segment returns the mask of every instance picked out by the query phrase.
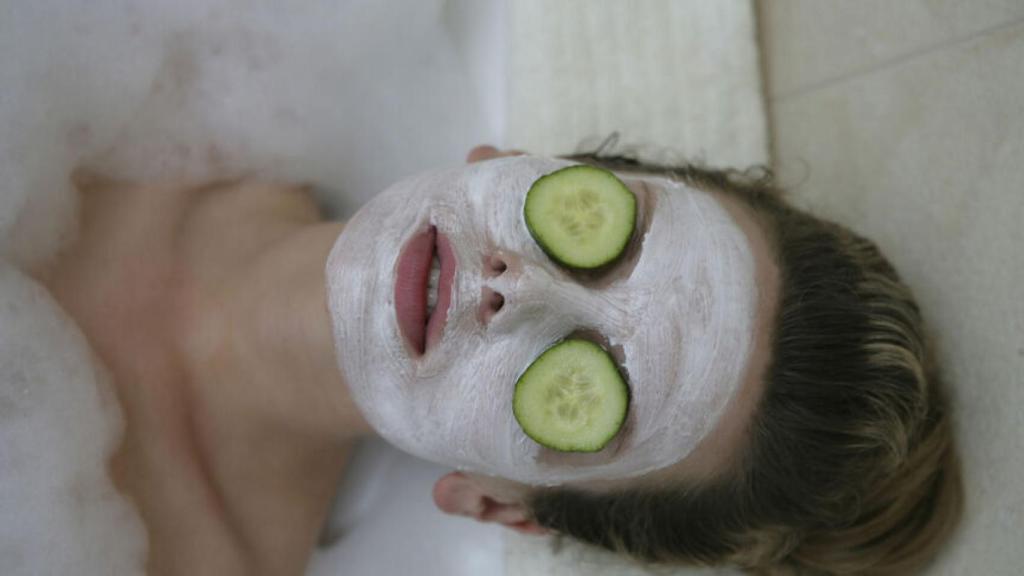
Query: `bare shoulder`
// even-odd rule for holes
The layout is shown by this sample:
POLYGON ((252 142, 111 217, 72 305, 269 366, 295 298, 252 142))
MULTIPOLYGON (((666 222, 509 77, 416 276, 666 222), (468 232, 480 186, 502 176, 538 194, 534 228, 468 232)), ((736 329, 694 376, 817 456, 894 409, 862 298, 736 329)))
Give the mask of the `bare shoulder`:
POLYGON ((300 223, 310 223, 322 219, 320 210, 312 195, 310 186, 285 183, 253 180, 229 180, 214 182, 194 189, 190 192, 195 201, 196 215, 204 219, 214 220, 220 223, 229 222, 246 222, 255 219, 262 221, 267 219, 276 220, 284 220, 300 223))
POLYGON ((221 182, 200 186, 118 181, 79 171, 73 177, 80 199, 78 233, 37 277, 80 328, 110 372, 125 418, 125 438, 109 464, 116 486, 136 503, 150 534, 149 572, 156 574, 185 573, 253 573, 248 552, 241 543, 216 487, 212 483, 190 419, 193 383, 182 340, 192 329, 187 324, 204 315, 199 306, 271 243, 320 218, 319 210, 306 188, 279 184, 243 181, 221 182))
POLYGON ((214 282, 224 280, 223 274, 235 267, 248 265, 271 244, 287 236, 298 226, 305 226, 322 220, 321 212, 308 187, 288 184, 256 181, 228 181, 209 184, 193 191, 187 219, 183 222, 180 245, 185 259, 198 273, 212 277, 214 282))

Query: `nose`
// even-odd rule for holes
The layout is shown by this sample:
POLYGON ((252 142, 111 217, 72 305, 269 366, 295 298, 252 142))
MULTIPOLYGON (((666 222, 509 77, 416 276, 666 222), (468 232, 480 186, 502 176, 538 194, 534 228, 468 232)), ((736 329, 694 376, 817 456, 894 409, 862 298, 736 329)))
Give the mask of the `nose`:
POLYGON ((518 252, 493 250, 484 254, 482 264, 483 279, 477 311, 477 316, 482 325, 497 328, 499 324, 504 324, 522 313, 538 314, 547 319, 552 315, 562 318, 585 318, 593 315, 595 310, 602 310, 601 315, 612 316, 619 306, 617 301, 579 284, 577 280, 568 275, 518 252), (507 320, 502 317, 512 314, 507 320))
POLYGON ((504 251, 494 251, 485 255, 484 260, 483 273, 486 278, 495 278, 500 276, 509 270, 510 266, 516 268, 521 267, 521 261, 518 256, 504 251))
MULTIPOLYGON (((484 278, 489 279, 495 279, 507 274, 518 274, 522 266, 521 260, 517 255, 502 251, 495 251, 485 255, 482 269, 484 278)), ((485 325, 489 323, 491 319, 501 311, 505 303, 505 295, 487 285, 481 288, 481 295, 478 313, 479 320, 485 325)))
POLYGON ((498 314, 504 305, 504 296, 500 293, 488 287, 482 287, 481 300, 479 310, 479 316, 482 323, 487 324, 497 314, 498 314))

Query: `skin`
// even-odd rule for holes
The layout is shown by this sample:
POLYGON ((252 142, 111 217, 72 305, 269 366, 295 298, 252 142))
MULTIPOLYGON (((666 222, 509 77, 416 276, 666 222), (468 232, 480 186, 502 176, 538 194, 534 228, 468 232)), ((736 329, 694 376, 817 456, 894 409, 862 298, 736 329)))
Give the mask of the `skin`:
MULTIPOLYGON (((53 261, 33 272, 81 328, 107 369, 125 416, 125 437, 109 463, 115 486, 135 502, 149 535, 148 574, 161 575, 301 574, 316 542, 355 439, 374 434, 352 402, 338 371, 326 303, 324 262, 344 223, 324 221, 306 188, 241 180, 200 186, 125 183, 78 170, 73 178, 82 203, 78 233, 53 261)), ((762 294, 755 348, 744 384, 717 427, 690 456, 673 466, 629 482, 633 484, 707 478, 723 467, 739 442, 758 395, 765 365, 778 278, 763 233, 749 210, 722 196, 724 204, 754 241, 762 294)), ((438 480, 432 495, 441 510, 533 533, 544 532, 529 519, 523 503, 530 487, 495 478, 454 472, 438 480)), ((511 154, 484 146, 471 150, 467 161, 474 162, 511 154)), ((616 483, 591 482, 580 488, 598 490, 616 487, 616 483)))
POLYGON ((292 186, 236 181, 201 187, 127 184, 79 172, 74 178, 81 200, 80 232, 56 261, 36 274, 78 324, 109 371, 126 420, 125 438, 109 464, 114 484, 134 501, 149 531, 149 574, 300 574, 313 547, 344 468, 354 438, 371 432, 345 394, 337 371, 325 305, 323 262, 342 224, 323 222, 306 190, 292 186))

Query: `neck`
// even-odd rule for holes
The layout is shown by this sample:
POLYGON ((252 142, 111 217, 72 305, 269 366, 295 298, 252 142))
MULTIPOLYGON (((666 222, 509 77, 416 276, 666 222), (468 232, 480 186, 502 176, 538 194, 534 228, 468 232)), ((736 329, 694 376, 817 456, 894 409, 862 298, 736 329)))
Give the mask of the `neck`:
POLYGON ((217 385, 208 391, 224 398, 222 408, 266 429, 296 433, 328 442, 343 442, 371 434, 371 429, 352 401, 338 368, 328 307, 324 267, 330 250, 341 231, 341 223, 329 222, 303 227, 270 246, 251 263, 227 292, 219 329, 221 343, 215 360, 217 385))
POLYGON ((325 440, 346 441, 372 432, 352 400, 338 368, 326 295, 324 269, 327 256, 343 226, 338 223, 326 223, 300 228, 268 248, 241 277, 234 290, 225 319, 225 367, 235 375, 230 378, 238 385, 250 417, 268 429, 289 430, 325 440))
POLYGON ((339 484, 354 439, 373 433, 351 399, 338 369, 326 299, 324 264, 342 225, 336 223, 297 226, 273 242, 252 261, 240 264, 232 284, 223 288, 207 320, 208 353, 194 363, 191 381, 193 420, 206 471, 218 491, 226 515, 251 545, 268 549, 307 550, 315 540, 339 484))

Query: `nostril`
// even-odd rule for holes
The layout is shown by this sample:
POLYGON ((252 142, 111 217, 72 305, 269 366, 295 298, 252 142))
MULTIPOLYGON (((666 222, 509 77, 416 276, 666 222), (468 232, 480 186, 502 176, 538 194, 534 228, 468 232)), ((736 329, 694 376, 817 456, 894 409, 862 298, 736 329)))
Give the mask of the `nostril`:
POLYGON ((490 277, 494 277, 499 276, 508 269, 508 265, 504 258, 498 255, 492 255, 486 258, 485 267, 490 277))
POLYGON ((484 286, 482 292, 482 296, 479 311, 478 311, 480 320, 486 324, 503 308, 505 301, 504 296, 500 293, 484 286))
POLYGON ((491 296, 490 302, 490 306, 494 313, 499 312, 502 308, 504 304, 504 299, 503 295, 495 291, 491 296))

